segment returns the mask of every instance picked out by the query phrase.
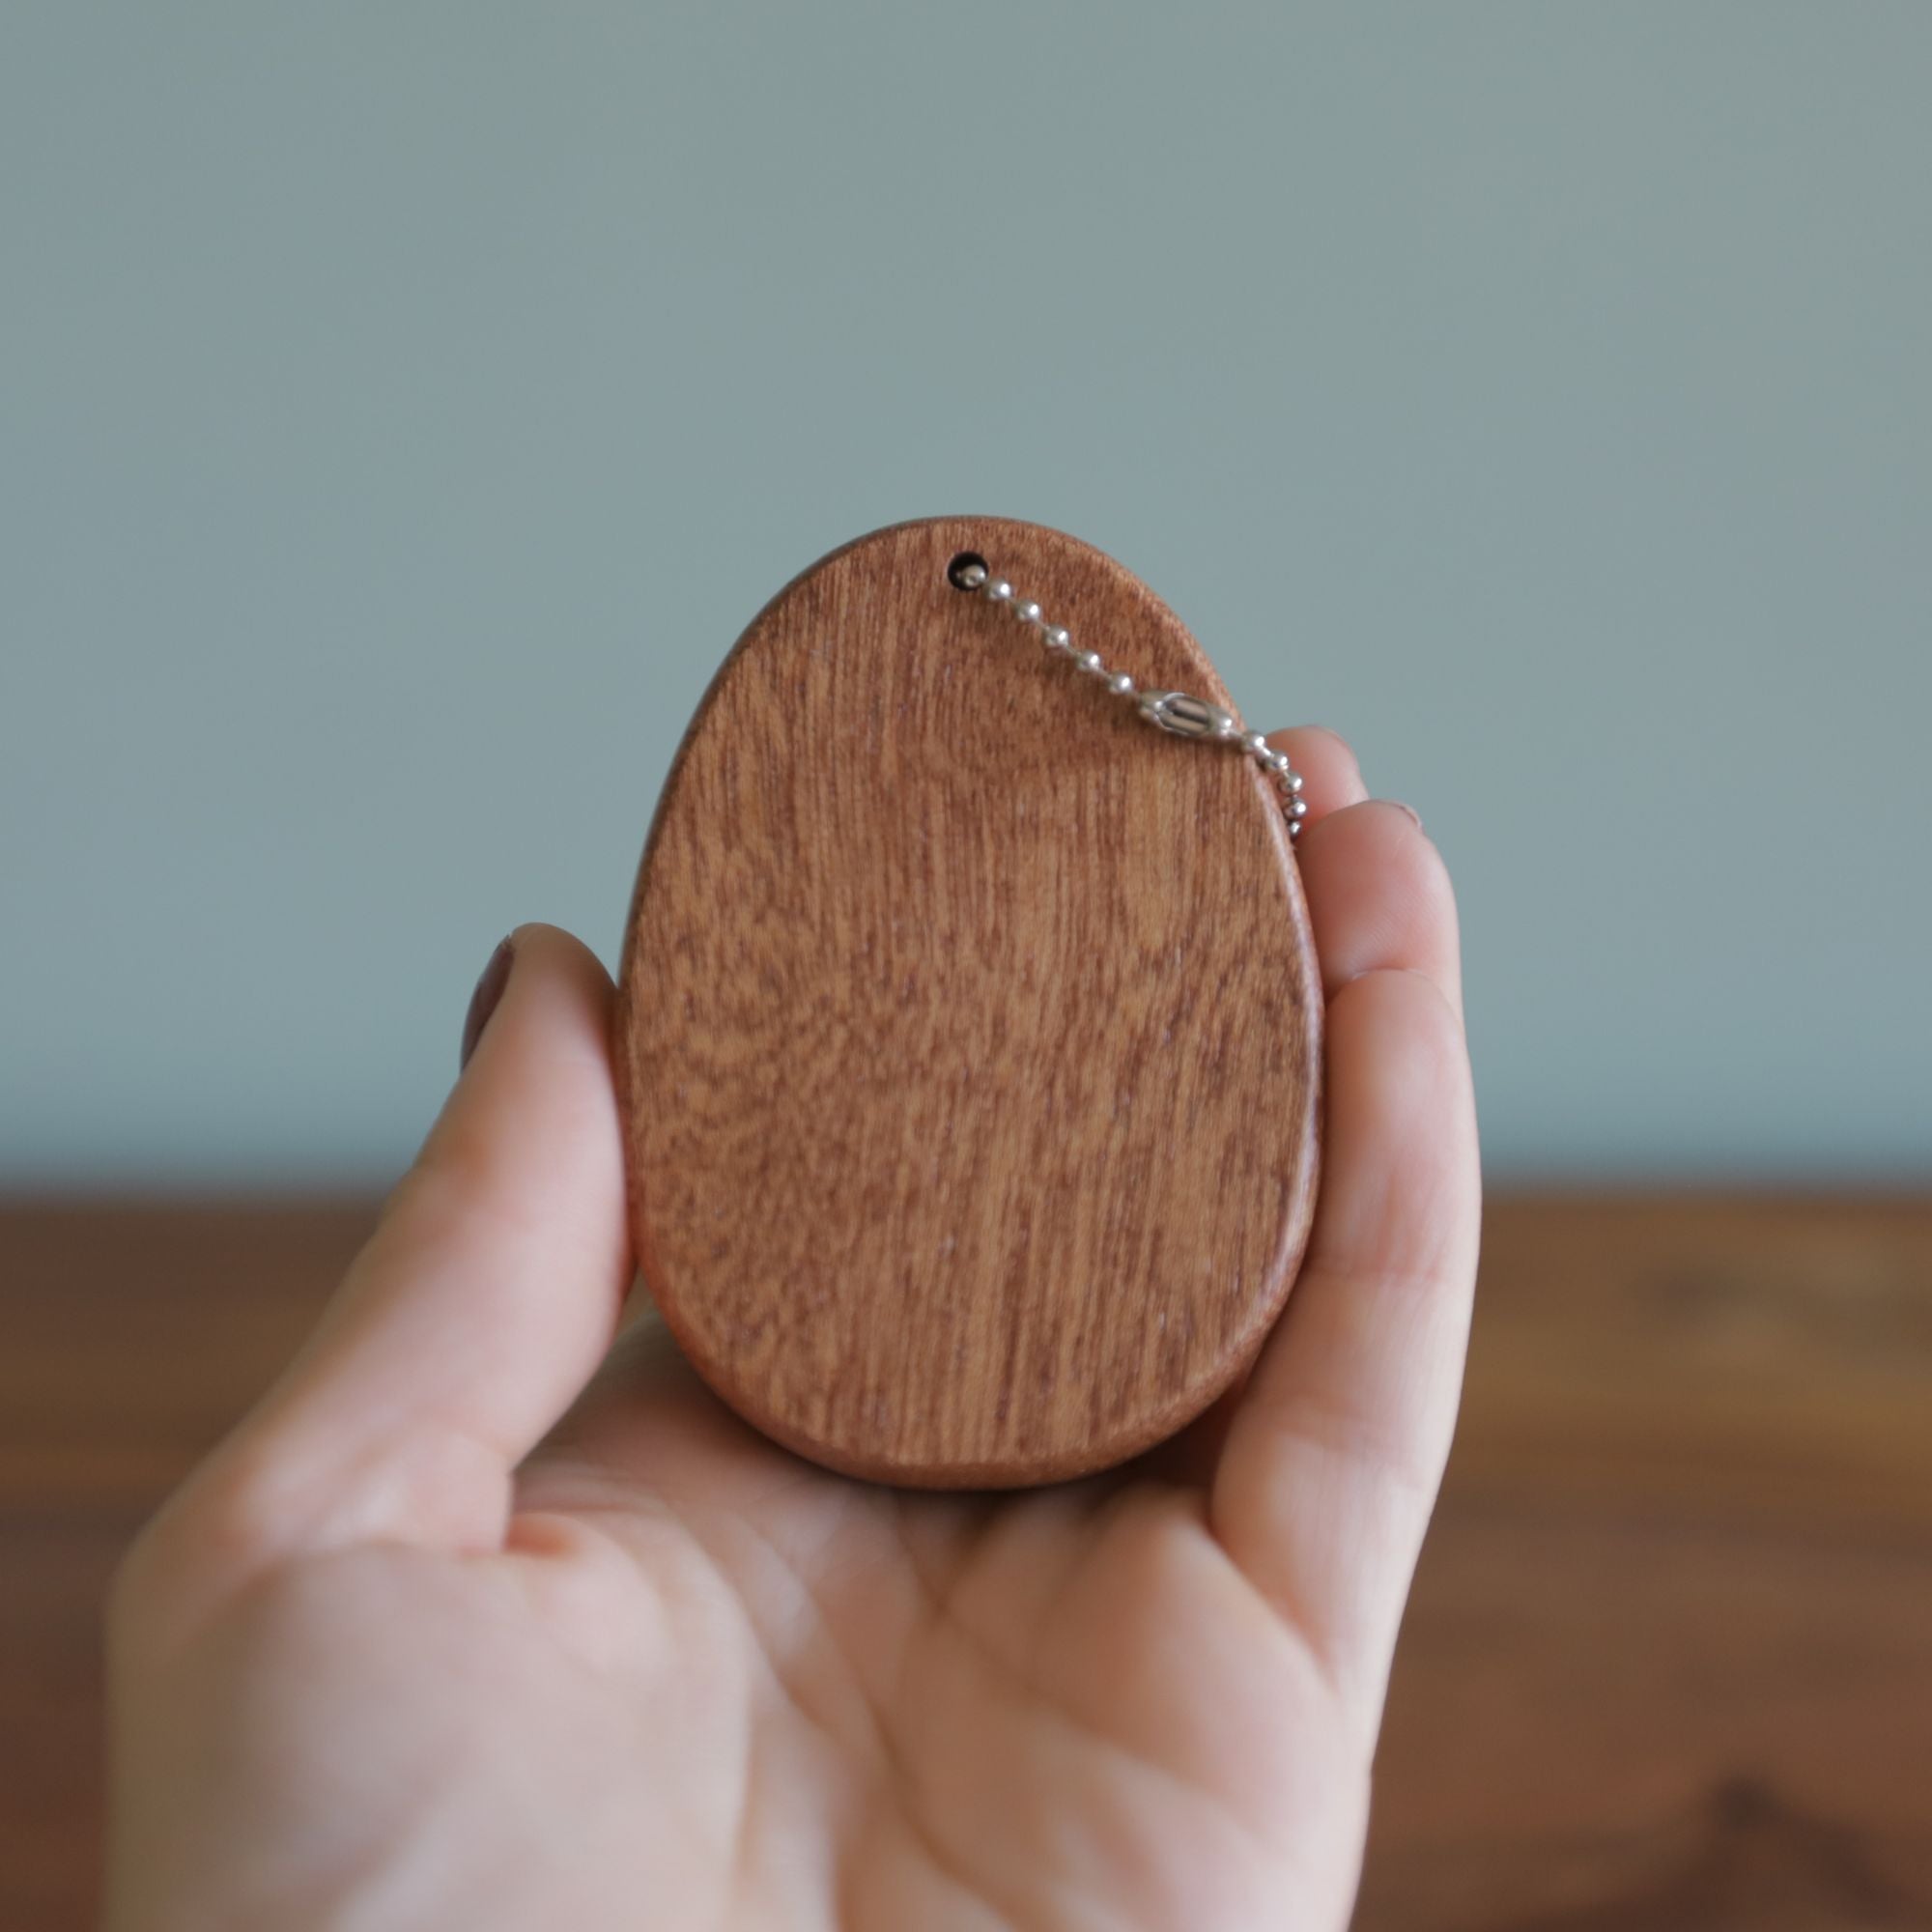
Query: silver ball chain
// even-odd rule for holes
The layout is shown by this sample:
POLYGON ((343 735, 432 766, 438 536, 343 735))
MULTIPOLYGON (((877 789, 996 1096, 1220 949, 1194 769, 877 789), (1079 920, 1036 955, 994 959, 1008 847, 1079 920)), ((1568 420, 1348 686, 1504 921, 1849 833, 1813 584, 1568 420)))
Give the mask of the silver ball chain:
POLYGON ((1020 598, 1010 582, 995 576, 978 557, 957 560, 949 572, 950 581, 960 590, 976 593, 1039 633, 1047 653, 1068 659, 1080 671, 1099 679, 1109 692, 1133 703, 1141 716, 1169 733, 1188 739, 1236 745, 1255 759, 1271 781, 1279 796, 1291 839, 1298 839, 1307 811, 1302 776, 1294 771, 1287 753, 1270 746, 1264 733, 1246 729, 1236 715, 1198 697, 1175 691, 1142 691, 1128 672, 1111 668, 1096 650, 1077 648, 1067 628, 1050 623, 1037 603, 1020 598))

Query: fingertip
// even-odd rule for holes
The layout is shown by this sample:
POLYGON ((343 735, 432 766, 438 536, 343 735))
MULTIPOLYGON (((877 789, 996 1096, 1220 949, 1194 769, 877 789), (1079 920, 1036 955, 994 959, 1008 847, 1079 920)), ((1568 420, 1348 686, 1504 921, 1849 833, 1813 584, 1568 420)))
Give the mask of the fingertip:
POLYGON ((542 973, 569 984, 581 997, 607 1009, 615 995, 611 977, 595 952, 578 936, 564 928, 543 922, 528 922, 514 927, 506 942, 518 962, 528 958, 542 973))
POLYGON ((1304 778, 1302 797, 1309 809, 1304 824, 1304 832, 1321 817, 1365 799, 1367 793, 1356 756, 1347 740, 1331 729, 1318 725, 1299 725, 1267 733, 1269 744, 1288 753, 1294 770, 1304 778))
POLYGON ((609 1346, 631 1277, 621 1137, 608 1049, 611 980, 590 949, 554 925, 520 925, 505 944, 496 999, 483 999, 473 1054, 410 1171, 403 1177, 308 1346, 209 1466, 188 1519, 230 1551, 217 1567, 248 1569, 267 1548, 318 1549, 379 1538, 463 1551, 499 1547, 513 1468, 578 1395, 609 1346))
POLYGON ((460 1044, 459 1070, 467 1067, 506 986, 514 959, 515 939, 511 934, 499 941, 475 982, 466 1013, 460 1044))
POLYGON ((1378 969, 1415 971, 1432 980, 1459 1013, 1462 1000, 1459 923, 1453 886, 1443 860, 1411 808, 1386 800, 1364 800, 1327 815, 1299 841, 1300 869, 1327 991, 1330 997, 1356 978, 1378 969))
POLYGON ((526 1201, 533 1213, 566 1173, 574 1190, 622 1188, 609 1042, 614 989, 601 959, 576 936, 552 924, 531 923, 516 926, 493 956, 478 993, 488 996, 492 977, 500 977, 461 1078, 429 1135, 410 1179, 458 1179, 461 1194, 479 1201, 526 1201))

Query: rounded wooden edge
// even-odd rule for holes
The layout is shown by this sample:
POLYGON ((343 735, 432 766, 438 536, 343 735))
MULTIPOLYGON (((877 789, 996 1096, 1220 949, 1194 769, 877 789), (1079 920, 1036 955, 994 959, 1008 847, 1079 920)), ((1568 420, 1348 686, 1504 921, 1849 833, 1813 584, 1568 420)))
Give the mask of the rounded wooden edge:
POLYGON ((629 901, 615 986, 611 1058, 623 1130, 627 1212, 638 1270, 654 1310, 698 1379, 746 1426, 814 1466, 881 1486, 940 1491, 1009 1491, 1049 1486, 1116 1468, 1177 1435, 1208 1411, 1249 1374, 1286 1307, 1306 1255, 1319 1191, 1325 1111, 1325 1019, 1321 972, 1293 845, 1265 779, 1253 771, 1252 787, 1270 823, 1293 912, 1286 939, 1296 977, 1309 991, 1310 1077, 1290 1206, 1266 1290, 1253 1298, 1252 1314, 1218 1368, 1137 1424, 1056 1458, 1042 1458, 1020 1475, 1009 1465, 955 1461, 930 1463, 861 1455, 810 1435, 772 1410, 723 1362, 696 1346, 692 1331, 652 1287, 652 1255, 630 1123, 636 1102, 631 1046, 636 938, 653 854, 678 773, 737 657, 758 635, 769 613, 810 579, 850 553, 909 530, 960 526, 960 551, 997 549, 983 540, 989 532, 1041 537, 1082 551, 1139 599, 1151 600, 1180 631, 1203 664, 1202 697, 1236 709, 1211 659, 1176 613, 1137 576, 1105 552, 1051 526, 995 516, 941 515, 898 521, 849 539, 798 571, 762 604, 719 664, 682 735, 659 795, 629 901))

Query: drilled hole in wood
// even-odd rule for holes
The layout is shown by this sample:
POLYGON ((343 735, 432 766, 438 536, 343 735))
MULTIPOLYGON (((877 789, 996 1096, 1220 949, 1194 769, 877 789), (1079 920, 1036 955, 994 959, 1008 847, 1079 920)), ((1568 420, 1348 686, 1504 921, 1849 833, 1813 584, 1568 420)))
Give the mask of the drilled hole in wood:
POLYGON ((985 559, 977 553, 963 552, 953 557, 948 567, 947 577, 954 588, 964 591, 976 590, 985 580, 988 570, 985 559))

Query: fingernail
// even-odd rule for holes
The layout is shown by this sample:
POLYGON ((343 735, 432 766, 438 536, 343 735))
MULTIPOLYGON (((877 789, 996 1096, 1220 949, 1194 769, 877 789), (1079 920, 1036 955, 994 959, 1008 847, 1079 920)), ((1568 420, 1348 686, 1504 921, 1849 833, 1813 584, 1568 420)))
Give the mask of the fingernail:
POLYGON ((467 1067, 506 986, 514 957, 513 938, 506 936, 496 948, 477 981, 469 1001, 462 1035, 460 1068, 467 1067))
POLYGON ((1401 801, 1391 801, 1409 817, 1418 830, 1422 830, 1422 821, 1419 813, 1412 806, 1401 801))

